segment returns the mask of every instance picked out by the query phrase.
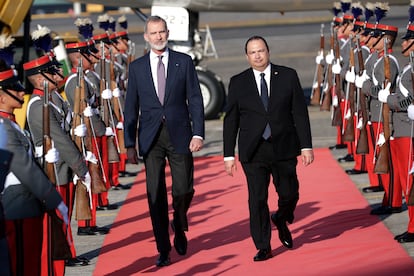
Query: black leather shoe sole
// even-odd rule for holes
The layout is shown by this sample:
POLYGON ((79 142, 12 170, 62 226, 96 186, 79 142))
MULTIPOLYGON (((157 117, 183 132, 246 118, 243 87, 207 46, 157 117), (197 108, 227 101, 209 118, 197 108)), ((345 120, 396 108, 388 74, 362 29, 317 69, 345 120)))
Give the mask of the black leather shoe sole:
POLYGON ((400 243, 405 243, 414 242, 414 233, 411 233, 407 232, 403 234, 397 239, 396 240, 400 243))
POLYGON ((96 209, 97 211, 112 210, 118 209, 118 205, 114 204, 107 204, 109 205, 101 206, 97 206, 96 209))
POLYGON ((389 214, 398 213, 402 212, 402 208, 400 207, 390 207, 383 206, 376 208, 372 210, 371 210, 370 214, 373 215, 382 215, 389 214))
POLYGON ((381 192, 385 190, 384 189, 382 186, 373 186, 371 187, 366 187, 361 190, 365 193, 381 192))
POLYGON ((282 222, 278 220, 277 214, 276 213, 271 215, 271 219, 277 228, 279 233, 279 238, 282 244, 283 245, 287 248, 289 248, 289 249, 293 247, 293 242, 291 234, 286 224, 286 222, 282 222))
POLYGON ((330 150, 341 149, 347 148, 347 145, 345 144, 337 144, 333 146, 329 146, 329 148, 330 150))
POLYGON ((354 157, 350 154, 348 154, 345 156, 337 159, 339 163, 340 162, 352 162, 354 161, 354 157))
POLYGON ((65 261, 65 266, 71 266, 69 267, 80 266, 84 266, 89 265, 89 260, 83 257, 75 257, 77 258, 73 258, 66 260, 65 261))
POLYGON ((115 190, 126 190, 131 189, 131 185, 127 185, 119 184, 117 186, 113 186, 112 189, 115 190))
POLYGON ((78 227, 77 234, 78 236, 95 235, 103 235, 109 233, 109 228, 105 227, 98 227, 94 226, 96 227, 78 227))
POLYGON ((255 262, 258 261, 264 261, 273 257, 271 250, 272 249, 260 249, 254 257, 253 259, 255 262))
POLYGON ((350 169, 345 171, 348 175, 354 175, 363 174, 367 173, 367 171, 363 171, 354 169, 350 169))
POLYGON ((159 267, 169 266, 171 263, 171 262, 170 258, 169 253, 161 253, 156 262, 156 266, 159 267))

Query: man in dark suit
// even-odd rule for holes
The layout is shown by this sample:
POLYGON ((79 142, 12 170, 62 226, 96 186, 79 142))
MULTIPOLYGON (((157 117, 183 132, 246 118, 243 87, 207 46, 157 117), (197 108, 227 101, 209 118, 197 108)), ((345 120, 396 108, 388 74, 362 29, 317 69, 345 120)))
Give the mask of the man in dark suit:
POLYGON ((165 176, 166 158, 169 162, 172 178, 172 206, 174 210, 173 220, 171 226, 175 232, 174 246, 178 254, 185 255, 187 250, 187 241, 184 231, 188 231, 187 213, 194 193, 193 184, 193 159, 192 152, 199 151, 202 147, 205 128, 203 102, 197 75, 192 60, 188 55, 176 52, 167 48, 168 36, 168 30, 165 20, 157 16, 152 16, 147 19, 144 30, 144 38, 151 48, 149 53, 131 63, 129 70, 129 77, 124 114, 125 145, 130 163, 139 163, 136 149, 137 127, 139 120, 138 139, 139 153, 144 159, 146 174, 146 183, 150 214, 158 251, 160 255, 156 262, 156 266, 165 266, 170 264, 169 254, 171 247, 169 236, 169 223, 167 193, 165 176))
POLYGON ((299 196, 299 185, 296 172, 297 156, 301 155, 301 161, 306 166, 312 163, 314 157, 312 147, 310 124, 303 92, 296 71, 287 67, 272 64, 269 60, 269 48, 265 38, 258 36, 253 36, 247 40, 245 47, 246 57, 251 67, 230 79, 227 104, 225 111, 223 133, 225 170, 231 176, 236 169, 235 154, 236 138, 238 134, 239 158, 247 179, 249 199, 250 229, 253 240, 258 251, 254 257, 254 261, 263 261, 272 257, 270 241, 271 237, 271 230, 267 200, 268 196, 268 187, 271 175, 279 197, 278 204, 278 211, 272 215, 271 219, 279 231, 279 237, 283 245, 290 249, 293 245, 292 238, 286 222, 292 223, 294 218, 294 212, 299 196))

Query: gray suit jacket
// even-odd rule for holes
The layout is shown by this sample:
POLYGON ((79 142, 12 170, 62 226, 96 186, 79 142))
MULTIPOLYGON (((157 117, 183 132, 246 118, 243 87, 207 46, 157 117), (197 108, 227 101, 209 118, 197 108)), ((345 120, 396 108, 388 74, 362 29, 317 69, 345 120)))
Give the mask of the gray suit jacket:
POLYGON ((0 118, 0 123, 2 122, 7 133, 7 144, 6 149, 14 154, 10 166, 10 171, 20 182, 20 184, 16 184, 15 181, 10 181, 10 176, 6 182, 6 187, 1 198, 4 207, 6 220, 20 219, 41 216, 45 210, 54 210, 62 200, 60 195, 39 166, 35 161, 32 154, 32 150, 30 140, 25 135, 18 125, 8 119, 0 118), (16 185, 9 185, 11 182, 16 185))

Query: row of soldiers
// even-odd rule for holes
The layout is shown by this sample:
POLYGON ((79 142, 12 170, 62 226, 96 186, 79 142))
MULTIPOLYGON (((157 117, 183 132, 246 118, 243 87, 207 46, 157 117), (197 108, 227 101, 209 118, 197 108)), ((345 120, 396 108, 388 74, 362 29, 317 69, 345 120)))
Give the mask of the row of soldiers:
POLYGON ((123 107, 128 65, 134 58, 134 47, 128 36, 125 15, 118 20, 124 30, 116 32, 110 17, 104 15, 97 18, 104 32, 94 35, 92 22, 89 18, 77 19, 75 23, 79 30, 80 38, 78 42, 67 43, 63 48, 54 47, 50 29, 40 25, 31 35, 37 51, 41 53, 39 57, 23 64, 24 74, 33 90, 29 92, 20 82, 13 64, 13 37, 1 34, 0 67, 0 134, 2 142, 1 148, 13 154, 2 194, 1 203, 4 208, 5 223, 0 225, 0 240, 7 240, 8 255, 10 270, 3 266, 0 275, 64 275, 66 265, 87 265, 89 260, 77 256, 70 227, 72 215, 77 221, 77 235, 99 235, 108 233, 110 228, 97 226, 96 211, 116 209, 118 205, 109 203, 108 194, 109 189, 130 189, 129 185, 120 184, 119 177, 126 174, 126 151, 123 145, 123 107), (16 121, 15 110, 26 106, 26 122, 21 126, 16 121), (69 65, 70 71, 65 75, 62 65, 69 65), (25 92, 31 94, 27 104, 24 100, 25 92))
POLYGON ((402 67, 393 54, 393 46, 397 39, 398 27, 382 23, 390 9, 387 3, 368 3, 364 6, 344 0, 335 3, 333 8, 334 16, 331 26, 330 48, 325 56, 321 34, 321 48, 316 58, 315 78, 311 98, 311 104, 320 105, 321 110, 332 111, 332 126, 337 127, 337 143, 329 149, 347 148, 348 154, 337 160, 341 162, 355 161, 354 168, 345 171, 349 174, 358 174, 367 173, 370 185, 362 190, 366 193, 384 191, 382 205, 371 210, 371 215, 382 215, 402 212, 403 197, 407 203, 409 220, 406 232, 394 237, 399 243, 414 242, 414 207, 413 172, 414 68, 414 0, 409 7, 409 18, 405 33, 402 37, 402 55, 407 58, 402 67), (375 17, 374 23, 369 21, 375 17))

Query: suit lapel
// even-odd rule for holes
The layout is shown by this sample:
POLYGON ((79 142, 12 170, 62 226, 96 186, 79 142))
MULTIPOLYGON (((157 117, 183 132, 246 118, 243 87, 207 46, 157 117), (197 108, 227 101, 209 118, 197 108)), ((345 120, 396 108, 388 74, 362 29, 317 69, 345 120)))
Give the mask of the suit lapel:
POLYGON ((172 50, 169 50, 169 58, 167 68, 167 75, 166 84, 165 97, 164 104, 168 99, 169 95, 171 94, 172 88, 176 78, 177 74, 178 70, 179 72, 180 63, 175 54, 172 50))
POLYGON ((279 76, 279 72, 277 67, 272 64, 271 67, 270 86, 269 90, 270 88, 269 107, 270 107, 272 103, 277 97, 276 93, 278 93, 276 89, 276 88, 281 86, 281 83, 278 81, 280 80, 279 76))

